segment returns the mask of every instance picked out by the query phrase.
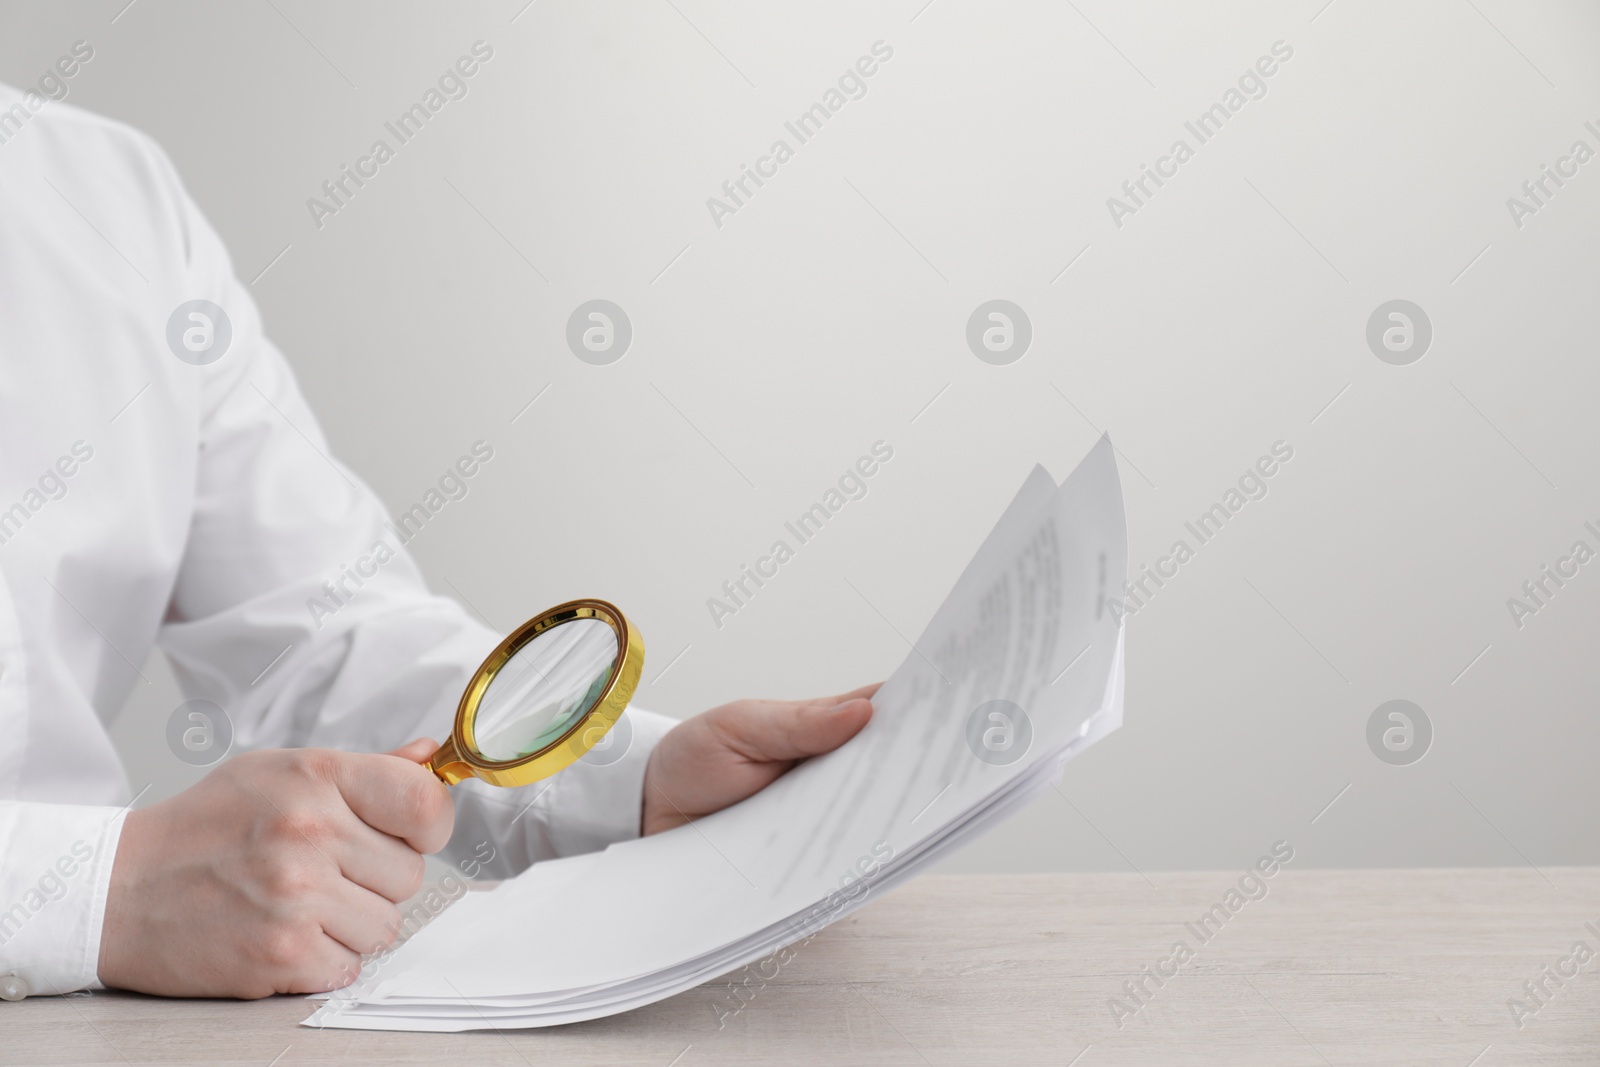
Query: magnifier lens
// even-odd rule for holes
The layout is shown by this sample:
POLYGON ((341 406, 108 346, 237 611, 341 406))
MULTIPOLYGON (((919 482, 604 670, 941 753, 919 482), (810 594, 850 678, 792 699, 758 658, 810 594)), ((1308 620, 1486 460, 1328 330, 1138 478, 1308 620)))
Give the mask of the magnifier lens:
POLYGON ((606 622, 593 618, 576 618, 541 632, 516 652, 501 668, 482 695, 473 720, 472 731, 479 757, 492 761, 518 760, 542 749, 558 739, 592 709, 610 681, 619 657, 617 634, 606 622))

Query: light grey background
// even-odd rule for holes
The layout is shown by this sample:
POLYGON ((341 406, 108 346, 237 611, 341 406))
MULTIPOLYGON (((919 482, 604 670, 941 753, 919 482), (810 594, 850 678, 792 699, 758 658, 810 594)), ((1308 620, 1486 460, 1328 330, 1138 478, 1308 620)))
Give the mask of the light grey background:
MULTIPOLYGON (((1600 12, 1593 4, 1491 0, 1070 4, 946 0, 775 6, 691 1, 446 4, 110 1, 0 5, 0 80, 27 85, 80 38, 96 49, 69 101, 142 127, 163 144, 232 251, 339 453, 398 511, 412 505, 475 439, 491 441, 497 457, 412 545, 436 588, 457 591, 500 628, 565 597, 602 594, 626 606, 650 641, 641 704, 682 716, 741 695, 803 696, 850 687, 890 672, 1034 462, 1063 477, 1105 428, 1121 449, 1134 564, 1152 562, 1276 440, 1292 444, 1294 460, 1129 623, 1126 726, 1073 764, 1055 793, 949 863, 969 871, 1242 866, 1283 837, 1304 865, 1567 864, 1600 862, 1595 834, 1600 562, 1590 564, 1519 631, 1505 601, 1600 519, 1595 397, 1600 160, 1591 162, 1519 230, 1505 201, 1600 122, 1600 12), (852 503, 738 614, 716 629, 705 603, 879 438, 895 448, 864 500, 852 503), (317 229, 305 203, 480 38, 495 57, 345 208, 317 229), (1105 201, 1157 156, 1279 39, 1295 51, 1254 100, 1119 229, 1105 201), (879 39, 894 58, 735 215, 714 226, 705 200, 755 158, 879 39), (592 298, 615 300, 633 319, 633 348, 613 366, 586 366, 564 347, 567 315, 592 298), (1436 332, 1426 358, 1406 368, 1380 363, 1363 340, 1370 312, 1395 297, 1421 304, 1436 332), (1380 763, 1364 740, 1372 709, 1392 698, 1412 699, 1432 717, 1433 750, 1411 767, 1380 763), (1033 348, 1010 367, 980 363, 963 338, 973 308, 1000 297, 1028 310, 1033 348)), ((170 794, 199 775, 166 751, 161 728, 180 697, 160 670, 114 727, 135 778, 170 794)))

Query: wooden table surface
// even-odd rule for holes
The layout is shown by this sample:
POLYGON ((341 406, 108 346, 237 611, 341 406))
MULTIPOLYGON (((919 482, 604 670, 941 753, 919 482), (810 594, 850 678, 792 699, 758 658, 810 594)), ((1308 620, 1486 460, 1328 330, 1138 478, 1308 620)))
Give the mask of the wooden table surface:
POLYGON ((1065 875, 928 877, 878 900, 805 944, 764 988, 753 978, 740 1011, 724 980, 620 1017, 547 1030, 430 1034, 314 1030, 295 1025, 310 1012, 304 999, 286 997, 251 1003, 161 1000, 114 992, 0 1004, 0 1064, 198 1063, 213 1064, 633 1064, 655 1067, 800 1063, 1018 1065, 1385 1064, 1485 1067, 1600 1063, 1600 957, 1573 958, 1575 941, 1600 952, 1600 883, 1600 868, 1381 871, 1283 870, 1204 944, 1187 927, 1234 888, 1239 872, 1065 875), (1165 958, 1180 939, 1194 951, 1193 959, 1136 1003, 1122 985, 1165 958), (1506 1002, 1542 979, 1547 994, 1518 1022, 1506 1002), (1117 1026, 1107 1002, 1115 996, 1132 1013, 1117 1026), (1544 976, 1546 966, 1578 972, 1558 984, 1544 976))

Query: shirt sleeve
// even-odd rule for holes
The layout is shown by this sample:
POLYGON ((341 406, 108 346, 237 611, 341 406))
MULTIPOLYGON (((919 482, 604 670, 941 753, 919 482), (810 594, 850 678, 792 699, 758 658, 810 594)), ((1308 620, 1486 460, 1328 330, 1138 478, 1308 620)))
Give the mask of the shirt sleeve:
MULTIPOLYGON (((197 370, 197 440, 192 523, 160 638, 187 696, 220 705, 231 724, 235 750, 296 745, 383 752, 418 736, 445 737, 467 679, 501 638, 454 600, 431 594, 405 545, 420 523, 451 504, 451 494, 496 461, 493 441, 476 441, 449 469, 460 476, 438 484, 417 507, 393 521, 367 484, 334 457, 284 358, 264 335, 257 307, 234 275, 225 249, 159 153, 184 228, 186 292, 221 306, 229 320, 232 341, 222 358, 197 370)), ((618 759, 595 754, 546 781, 519 790, 456 787, 458 830, 446 854, 469 854, 485 843, 497 853, 495 873, 510 874, 539 859, 599 848, 638 834, 643 774, 651 749, 674 721, 635 709, 627 714, 633 738, 618 759)))
POLYGON ((25 983, 27 994, 59 994, 86 988, 98 988, 97 970, 102 925, 110 875, 126 809, 8 801, 0 803, 0 888, 0 976, 15 975, 25 983))
MULTIPOLYGON (((334 457, 282 354, 266 339, 255 302, 236 278, 223 245, 189 198, 164 155, 139 134, 112 131, 126 151, 115 174, 128 210, 151 222, 142 265, 149 278, 146 314, 106 320, 161 337, 175 305, 202 300, 222 309, 228 341, 219 359, 179 368, 162 363, 163 388, 150 390, 143 403, 162 403, 163 431, 182 443, 177 483, 189 486, 187 534, 173 549, 175 572, 158 637, 188 698, 208 700, 222 709, 233 750, 297 745, 384 752, 418 736, 445 737, 466 680, 501 637, 454 601, 431 593, 407 548, 408 530, 430 520, 496 458, 493 440, 472 441, 461 457, 440 457, 452 473, 400 520, 392 521, 372 489, 334 457)), ((95 987, 107 891, 126 809, 0 801, 0 976, 17 975, 37 995, 95 987)), ((504 877, 538 860, 597 848, 638 834, 643 776, 652 746, 673 721, 630 708, 631 741, 617 758, 596 753, 553 778, 522 790, 456 789, 458 828, 446 855, 504 877)), ((153 521, 130 498, 126 522, 153 521)))

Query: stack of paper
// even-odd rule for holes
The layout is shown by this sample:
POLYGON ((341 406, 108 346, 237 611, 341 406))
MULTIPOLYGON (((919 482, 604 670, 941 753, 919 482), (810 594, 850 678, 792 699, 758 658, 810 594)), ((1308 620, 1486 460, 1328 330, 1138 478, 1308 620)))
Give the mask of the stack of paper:
POLYGON ((469 894, 383 962, 373 975, 327 1000, 307 1025, 399 1030, 537 1027, 598 1018, 651 1003, 772 955, 917 873, 1050 787, 1067 760, 1121 724, 1123 626, 1107 600, 1119 593, 1126 573, 1126 535, 1120 487, 1110 440, 1103 438, 1059 489, 1042 467, 1034 470, 902 664, 874 697, 875 716, 859 736, 835 752, 803 763, 754 798, 683 827, 583 856, 541 863, 490 892, 469 894))

